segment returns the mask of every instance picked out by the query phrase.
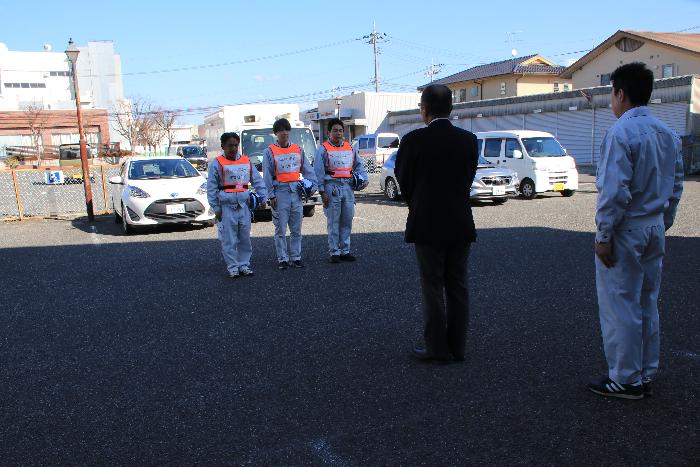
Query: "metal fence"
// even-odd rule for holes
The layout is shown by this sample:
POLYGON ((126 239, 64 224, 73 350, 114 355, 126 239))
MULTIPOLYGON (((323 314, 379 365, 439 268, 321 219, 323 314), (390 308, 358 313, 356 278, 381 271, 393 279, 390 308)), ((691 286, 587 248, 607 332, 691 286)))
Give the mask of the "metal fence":
MULTIPOLYGON (((0 220, 22 219, 28 217, 54 217, 63 215, 80 214, 86 214, 85 198, 81 168, 64 168, 52 167, 37 169, 16 169, 0 170, 0 220), (63 183, 57 184, 47 183, 47 173, 57 170, 63 171, 63 183)), ((119 174, 119 167, 114 165, 95 165, 90 168, 94 213, 110 213, 112 209, 108 179, 119 174)))

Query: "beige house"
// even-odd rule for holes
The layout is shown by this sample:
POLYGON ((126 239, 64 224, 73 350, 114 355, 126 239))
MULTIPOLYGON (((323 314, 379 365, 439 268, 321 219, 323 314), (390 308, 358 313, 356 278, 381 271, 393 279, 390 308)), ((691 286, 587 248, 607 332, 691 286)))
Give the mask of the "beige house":
MULTIPOLYGON (((571 80, 559 78, 560 73, 566 68, 554 63, 542 56, 537 54, 524 57, 511 59, 473 67, 433 82, 439 84, 446 84, 453 92, 453 102, 458 103, 500 98, 566 91, 571 90, 571 80)), ((419 91, 425 88, 427 84, 418 88, 419 91)))
POLYGON ((700 74, 700 34, 633 31, 624 31, 620 30, 587 54, 567 68, 560 76, 562 79, 573 80, 573 85, 576 89, 592 87, 610 84, 610 74, 620 65, 633 62, 644 62, 653 72, 656 79, 695 74, 700 74))

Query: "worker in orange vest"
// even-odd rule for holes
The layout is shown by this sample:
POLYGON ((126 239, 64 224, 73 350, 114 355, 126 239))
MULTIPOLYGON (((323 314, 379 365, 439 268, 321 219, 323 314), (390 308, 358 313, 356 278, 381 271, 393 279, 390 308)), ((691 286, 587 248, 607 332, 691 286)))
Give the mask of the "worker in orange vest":
POLYGON ((276 120, 273 126, 273 131, 277 140, 275 144, 270 144, 263 153, 263 179, 268 193, 272 211, 272 218, 275 229, 274 240, 278 264, 278 269, 283 270, 289 267, 300 268, 304 267, 301 257, 303 206, 302 196, 299 190, 299 183, 301 176, 312 184, 310 191, 315 192, 316 178, 314 171, 301 146, 290 141, 291 124, 286 118, 276 120), (289 242, 287 241, 286 230, 288 225, 290 230, 289 242))
POLYGON ((251 182, 257 197, 262 204, 268 194, 261 176, 247 156, 239 153, 240 137, 234 132, 221 134, 221 145, 223 154, 212 161, 208 168, 207 197, 210 205, 215 213, 218 224, 218 234, 229 277, 252 276, 253 272, 250 266, 252 247, 250 238, 251 222, 251 200, 256 197, 251 196, 250 186, 251 182))
POLYGON ((315 155, 314 166, 318 183, 318 190, 321 195, 325 214, 327 218, 328 243, 331 263, 350 262, 357 260, 350 252, 350 238, 355 205, 355 199, 354 190, 362 190, 367 186, 369 181, 366 169, 361 159, 344 138, 344 124, 339 118, 333 118, 327 124, 329 139, 318 148, 315 155), (354 186, 355 181, 360 184, 354 186))

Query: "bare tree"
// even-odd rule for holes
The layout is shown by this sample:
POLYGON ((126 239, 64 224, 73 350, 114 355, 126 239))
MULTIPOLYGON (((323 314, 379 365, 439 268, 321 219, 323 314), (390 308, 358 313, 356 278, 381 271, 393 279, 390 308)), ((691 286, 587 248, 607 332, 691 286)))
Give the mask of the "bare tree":
POLYGON ((148 130, 149 125, 147 121, 149 119, 150 105, 145 99, 134 97, 130 99, 118 102, 112 115, 115 122, 115 130, 128 141, 131 151, 135 152, 136 146, 146 142, 144 135, 148 130))
POLYGON ((164 133, 162 129, 159 125, 156 118, 157 112, 149 112, 143 116, 141 132, 143 144, 155 153, 160 145, 164 137, 164 133))
POLYGON ((163 138, 167 139, 167 152, 168 154, 175 136, 175 132, 174 130, 179 113, 175 111, 171 111, 160 108, 154 112, 153 117, 155 124, 160 128, 163 138))
POLYGON ((37 157, 37 166, 41 165, 43 150, 41 138, 43 130, 46 128, 47 122, 47 116, 45 113, 42 105, 35 102, 25 107, 24 114, 31 134, 33 147, 37 157))

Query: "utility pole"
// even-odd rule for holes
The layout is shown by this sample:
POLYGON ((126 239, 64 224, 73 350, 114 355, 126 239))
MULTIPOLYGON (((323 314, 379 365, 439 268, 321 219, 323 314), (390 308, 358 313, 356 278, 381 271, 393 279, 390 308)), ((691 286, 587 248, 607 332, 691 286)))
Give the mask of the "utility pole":
POLYGON ((431 64, 427 69, 425 75, 428 79, 429 77, 431 84, 433 81, 433 77, 441 72, 441 67, 445 66, 443 65, 445 64, 437 64, 433 63, 433 60, 431 60, 431 64))
POLYGON ((378 43, 385 42, 387 37, 385 33, 377 32, 375 23, 373 23, 373 29, 372 33, 363 37, 363 39, 368 39, 367 43, 373 45, 374 63, 374 76, 375 92, 379 92, 380 84, 380 75, 379 71, 378 54, 381 52, 377 46, 378 43))

